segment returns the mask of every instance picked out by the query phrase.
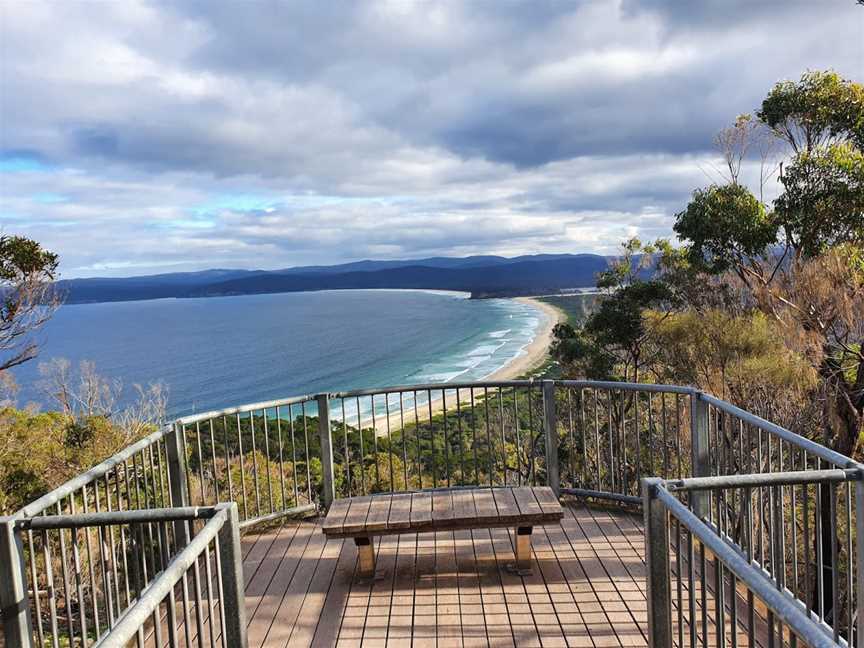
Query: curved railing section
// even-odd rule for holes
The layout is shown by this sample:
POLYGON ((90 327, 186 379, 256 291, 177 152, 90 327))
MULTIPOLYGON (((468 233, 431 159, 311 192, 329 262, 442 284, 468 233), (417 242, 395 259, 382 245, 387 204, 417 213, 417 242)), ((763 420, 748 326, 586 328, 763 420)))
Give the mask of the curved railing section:
MULTIPOLYGON (((101 550, 112 559, 104 564, 120 565, 123 551, 98 540, 98 533, 84 524, 69 530, 65 541, 34 531, 33 520, 51 516, 108 515, 169 508, 212 507, 222 502, 235 502, 241 528, 289 515, 315 514, 336 498, 378 493, 477 486, 550 485, 557 493, 640 506, 645 502, 642 485, 646 477, 662 480, 656 491, 671 522, 668 547, 678 561, 695 540, 719 566, 724 558, 715 549, 717 539, 736 552, 753 572, 797 604, 802 616, 782 623, 812 622, 838 644, 855 640, 864 574, 859 558, 864 501, 854 478, 826 481, 819 476, 826 470, 857 476, 861 465, 808 439, 690 387, 572 380, 518 380, 416 385, 309 395, 228 408, 178 419, 4 519, 14 580, 0 578, 0 594, 21 606, 40 642, 55 646, 72 638, 73 610, 93 627, 111 588, 111 576, 94 556, 101 550), (667 497, 673 497, 696 518, 683 517, 667 497), (729 479, 745 475, 746 486, 729 479)), ((689 575, 708 592, 721 593, 730 576, 742 580, 739 562, 709 579, 704 562, 689 575)), ((677 612, 682 643, 699 624, 683 593, 696 591, 681 579, 677 612)), ((755 603, 750 604, 784 618, 764 597, 755 603)), ((134 588, 124 600, 130 610, 142 594, 134 588)), ((707 626, 692 636, 705 641, 707 626)))

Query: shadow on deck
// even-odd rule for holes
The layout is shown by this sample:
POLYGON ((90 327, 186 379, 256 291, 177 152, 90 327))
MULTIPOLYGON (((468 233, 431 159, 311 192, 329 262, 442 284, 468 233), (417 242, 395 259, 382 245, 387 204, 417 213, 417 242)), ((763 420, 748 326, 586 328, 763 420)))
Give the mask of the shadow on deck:
POLYGON ((249 648, 265 646, 475 646, 647 646, 646 590, 642 520, 640 515, 586 507, 582 502, 565 502, 565 517, 559 524, 535 528, 533 543, 535 557, 534 574, 523 578, 508 571, 505 566, 514 559, 511 535, 506 529, 465 531, 384 537, 378 545, 378 566, 385 576, 371 584, 361 584, 355 576, 356 548, 351 540, 324 539, 318 521, 288 521, 279 528, 243 538, 249 648))

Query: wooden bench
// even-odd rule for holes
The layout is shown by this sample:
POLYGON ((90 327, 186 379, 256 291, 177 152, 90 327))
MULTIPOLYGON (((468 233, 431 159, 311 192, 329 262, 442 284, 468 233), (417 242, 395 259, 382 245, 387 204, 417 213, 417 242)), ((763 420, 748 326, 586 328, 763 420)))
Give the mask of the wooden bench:
POLYGON ((353 538, 358 549, 360 577, 371 578, 375 576, 375 555, 373 537, 378 536, 408 533, 506 527, 515 529, 515 571, 522 574, 531 573, 531 534, 534 526, 557 522, 563 518, 563 510, 550 487, 496 487, 441 490, 425 492, 363 496, 334 501, 322 525, 323 534, 333 538, 353 538))

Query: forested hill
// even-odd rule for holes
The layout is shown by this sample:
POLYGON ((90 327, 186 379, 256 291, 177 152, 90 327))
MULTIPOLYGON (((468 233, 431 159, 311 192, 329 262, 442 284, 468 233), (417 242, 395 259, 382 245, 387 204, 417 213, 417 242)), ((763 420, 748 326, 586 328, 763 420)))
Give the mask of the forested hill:
POLYGON ((552 293, 565 289, 594 286, 597 273, 607 268, 608 258, 599 255, 584 254, 580 255, 540 255, 509 258, 490 256, 459 258, 436 258, 402 261, 364 261, 334 266, 310 266, 271 271, 250 270, 211 270, 189 273, 174 273, 139 277, 76 279, 60 282, 60 286, 67 294, 67 303, 86 303, 176 297, 203 297, 341 289, 363 289, 378 288, 455 290, 469 292, 475 297, 511 296, 552 293))

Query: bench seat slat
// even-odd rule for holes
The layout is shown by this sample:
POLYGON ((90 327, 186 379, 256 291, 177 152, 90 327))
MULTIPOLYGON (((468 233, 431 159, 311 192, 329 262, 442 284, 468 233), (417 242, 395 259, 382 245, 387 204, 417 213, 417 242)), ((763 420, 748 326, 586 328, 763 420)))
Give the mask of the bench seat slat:
POLYGON ((539 487, 534 489, 533 488, 533 493, 544 514, 553 514, 562 510, 559 502, 551 488, 547 487, 539 487))
POLYGON ((371 532, 379 532, 387 529, 390 510, 391 496, 386 495, 380 496, 373 496, 370 505, 364 529, 371 532))
POLYGON ((454 519, 454 512, 452 498, 452 493, 449 491, 441 491, 432 493, 432 521, 436 524, 454 519))
POLYGON ((342 531, 343 523, 351 505, 351 499, 344 499, 342 500, 335 500, 331 506, 329 511, 322 525, 322 530, 326 533, 334 532, 338 533, 342 531))
POLYGON ((528 527, 558 521, 563 518, 563 511, 552 490, 546 487, 502 487, 496 488, 478 487, 472 488, 413 493, 385 494, 358 497, 335 501, 322 525, 322 532, 331 537, 358 537, 442 530, 505 527, 528 527))
POLYGON ((371 502, 371 496, 361 496, 350 499, 351 505, 343 523, 343 533, 350 533, 364 530, 371 502))
POLYGON ((543 511, 541 507, 538 503, 534 495, 533 489, 529 487, 520 487, 511 489, 515 498, 520 511, 521 515, 532 518, 542 516, 543 511))
POLYGON ((498 518, 498 512, 491 489, 480 489, 473 491, 472 490, 476 512, 476 519, 479 521, 492 521, 497 522, 498 518))
POLYGON ((411 514, 411 528, 423 528, 431 526, 432 522, 432 499, 431 494, 427 493, 412 493, 411 514))
POLYGON ((512 522, 517 521, 521 518, 521 513, 511 489, 507 488, 497 489, 492 490, 495 502, 498 512, 500 522, 512 522))
POLYGON ((461 519, 469 519, 476 518, 476 510, 473 495, 470 490, 460 490, 453 493, 453 505, 456 518, 461 519))
POLYGON ((388 529, 403 529, 411 527, 411 513, 412 495, 407 493, 397 494, 392 496, 389 516, 387 526, 388 529))

